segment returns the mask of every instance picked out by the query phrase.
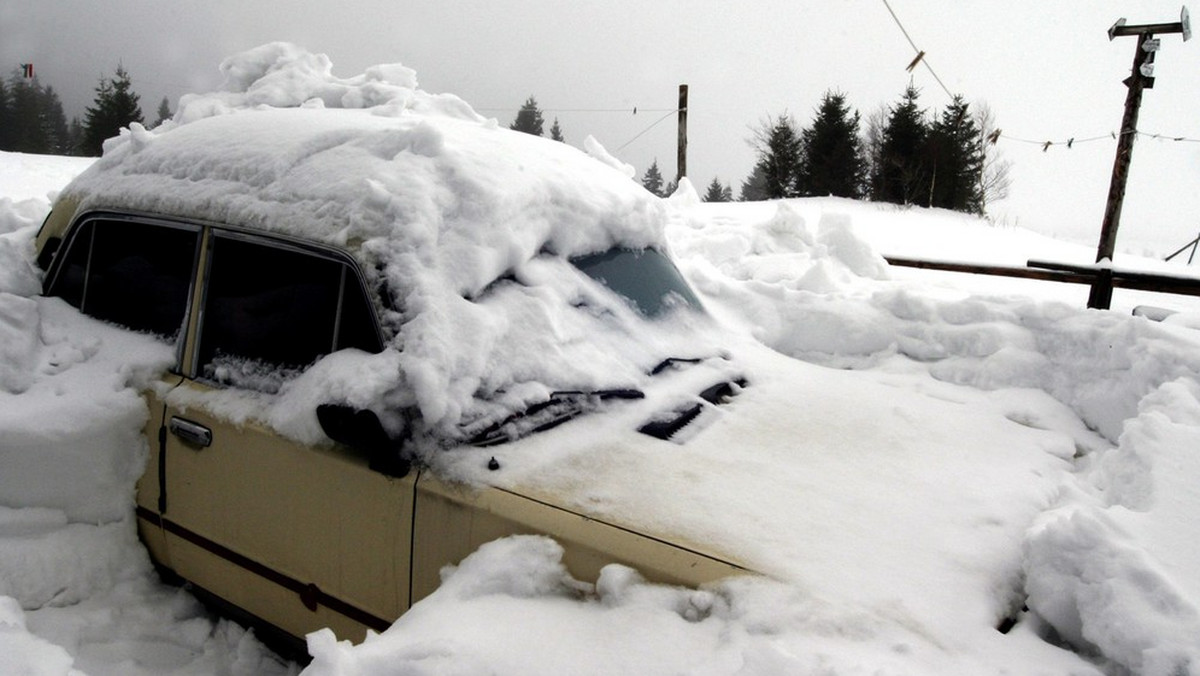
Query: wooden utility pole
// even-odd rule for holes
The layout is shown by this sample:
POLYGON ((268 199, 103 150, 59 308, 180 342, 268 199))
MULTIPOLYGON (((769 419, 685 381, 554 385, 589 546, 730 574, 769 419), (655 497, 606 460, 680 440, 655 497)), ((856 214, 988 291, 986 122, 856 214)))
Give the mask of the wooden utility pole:
POLYGON ((688 84, 680 84, 679 89, 678 118, 677 165, 676 186, 681 180, 687 173, 687 118, 688 96, 688 84))
MULTIPOLYGON (((1123 118, 1118 139, 1118 144, 1096 258, 1096 262, 1112 261, 1133 147, 1137 132, 1138 115, 1144 89, 1154 87, 1153 62, 1160 43, 1152 36, 1156 33, 1182 33, 1185 41, 1191 37, 1188 12, 1185 6, 1181 12, 1181 22, 1129 26, 1124 18, 1119 19, 1108 31, 1110 41, 1118 36, 1135 35, 1139 38, 1133 61, 1132 73, 1124 82, 1128 89, 1123 118)), ((1110 307, 1113 287, 1111 269, 1102 269, 1092 286, 1088 302, 1088 308, 1106 309, 1110 307)))

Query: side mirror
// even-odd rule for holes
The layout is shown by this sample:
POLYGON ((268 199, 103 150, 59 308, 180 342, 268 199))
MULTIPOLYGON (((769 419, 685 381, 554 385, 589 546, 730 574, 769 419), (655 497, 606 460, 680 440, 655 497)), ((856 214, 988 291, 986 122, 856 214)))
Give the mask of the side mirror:
POLYGON ((335 404, 323 404, 318 406, 316 412, 318 420, 325 434, 334 441, 367 453, 371 469, 393 477, 405 477, 411 469, 411 462, 400 457, 398 445, 385 431, 377 415, 370 410, 358 410, 345 405, 335 404))

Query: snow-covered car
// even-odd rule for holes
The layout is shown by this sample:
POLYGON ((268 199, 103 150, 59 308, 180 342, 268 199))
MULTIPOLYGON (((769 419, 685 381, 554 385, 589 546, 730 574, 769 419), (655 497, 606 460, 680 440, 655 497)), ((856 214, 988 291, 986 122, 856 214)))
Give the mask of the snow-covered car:
POLYGON ((139 532, 156 564, 245 613, 296 637, 329 626, 342 638, 361 640, 367 629, 381 630, 439 584, 439 572, 493 539, 516 533, 545 533, 562 543, 573 575, 590 580, 611 561, 633 566, 652 579, 693 586, 741 571, 736 563, 696 543, 607 521, 552 493, 456 484, 453 472, 431 472, 443 448, 508 444, 582 417, 625 411, 645 437, 663 444, 707 408, 718 405, 746 385, 728 358, 703 337, 711 321, 664 251, 662 204, 617 170, 571 147, 500 128, 467 112, 454 113, 418 115, 312 108, 246 110, 211 116, 152 134, 137 128, 64 190, 37 237, 38 261, 46 271, 44 291, 93 317, 172 342, 176 363, 147 390, 149 457, 136 493, 139 532))

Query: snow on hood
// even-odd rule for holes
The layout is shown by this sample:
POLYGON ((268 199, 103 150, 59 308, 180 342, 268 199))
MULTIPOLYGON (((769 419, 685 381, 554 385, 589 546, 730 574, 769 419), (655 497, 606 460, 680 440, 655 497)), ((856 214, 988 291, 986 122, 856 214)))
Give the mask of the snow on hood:
POLYGON ((390 386, 373 378, 368 390, 331 382, 338 369, 319 369, 287 387, 281 401, 304 402, 302 409, 254 413, 277 422, 282 432, 309 442, 322 439, 310 405, 320 392, 340 391, 349 403, 383 409, 415 405, 424 423, 443 439, 462 437, 461 425, 500 418, 557 389, 634 388, 656 362, 681 350, 689 357, 699 346, 679 342, 697 317, 675 317, 650 323, 612 298, 597 297, 595 286, 564 259, 616 246, 665 249, 666 205, 634 183, 594 141, 592 156, 566 145, 501 128, 456 97, 418 90, 414 71, 399 65, 376 66, 353 78, 334 78, 328 58, 277 42, 231 57, 222 63, 226 91, 184 97, 173 120, 151 131, 136 124, 105 145, 105 155, 64 190, 64 198, 78 200, 81 209, 117 207, 232 224, 344 246, 360 259, 369 287, 386 286, 393 309, 381 309, 391 345, 375 359, 377 370, 392 374, 390 386))

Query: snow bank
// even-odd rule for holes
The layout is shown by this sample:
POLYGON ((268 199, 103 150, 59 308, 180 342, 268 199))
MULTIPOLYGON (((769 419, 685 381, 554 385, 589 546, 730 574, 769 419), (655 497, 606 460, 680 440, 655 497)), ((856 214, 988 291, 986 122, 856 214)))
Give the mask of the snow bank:
POLYGON ((849 264, 820 243, 807 218, 823 223, 836 215, 850 238, 857 220, 833 210, 873 217, 873 207, 856 208, 845 202, 803 201, 779 204, 776 213, 755 227, 722 218, 719 210, 700 207, 676 221, 669 233, 690 275, 727 317, 753 327, 757 337, 781 351, 815 363, 901 374, 924 372, 939 380, 993 392, 1010 419, 1036 428, 1061 430, 1071 438, 1080 474, 1061 483, 1060 496, 1024 540, 1021 566, 1027 604, 1034 614, 1030 626, 1045 620, 1052 629, 1041 633, 1138 674, 1187 674, 1200 655, 1200 550, 1186 534, 1200 505, 1194 478, 1200 470, 1200 409, 1196 403, 1200 373, 1200 335, 1183 323, 1155 323, 1141 317, 1081 310, 1057 303, 1010 296, 969 294, 951 289, 896 282, 866 266, 852 271, 849 264), (1057 412, 1030 397, 1034 391, 1051 396, 1064 407, 1057 412), (763 230, 777 234, 764 243, 763 230))
POLYGON ((1100 454, 1085 472, 1084 494, 1046 515, 1027 543, 1026 570, 1031 608, 1050 621, 1065 640, 1099 653, 1138 674, 1183 674, 1200 662, 1200 579, 1193 573, 1200 568, 1200 547, 1192 537, 1180 536, 1192 528, 1200 501, 1194 480, 1200 470, 1200 382, 1191 377, 1165 383, 1141 400, 1137 416, 1128 421, 1117 446, 1100 454))

